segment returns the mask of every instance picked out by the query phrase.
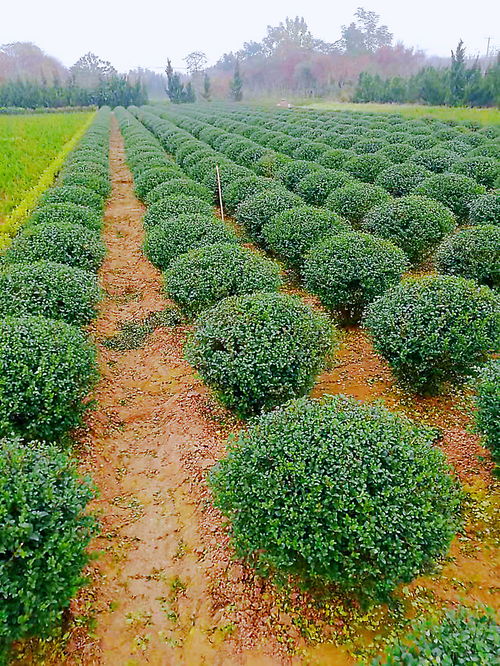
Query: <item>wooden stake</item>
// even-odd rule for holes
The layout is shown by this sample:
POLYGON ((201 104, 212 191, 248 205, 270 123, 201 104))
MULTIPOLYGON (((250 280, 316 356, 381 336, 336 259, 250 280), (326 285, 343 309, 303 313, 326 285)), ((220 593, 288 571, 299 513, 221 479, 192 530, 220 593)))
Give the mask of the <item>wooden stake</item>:
POLYGON ((223 206, 222 193, 220 177, 219 167, 217 164, 216 166, 217 182, 218 186, 219 202, 221 214, 221 218, 224 223, 224 211, 223 206))

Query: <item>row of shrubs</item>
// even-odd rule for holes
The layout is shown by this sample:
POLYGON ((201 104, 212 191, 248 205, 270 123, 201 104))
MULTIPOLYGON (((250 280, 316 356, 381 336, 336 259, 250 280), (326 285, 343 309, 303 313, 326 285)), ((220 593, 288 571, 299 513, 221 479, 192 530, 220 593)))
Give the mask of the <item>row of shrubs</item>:
POLYGON ((100 236, 104 203, 110 191, 108 155, 110 110, 105 108, 96 113, 95 119, 75 150, 68 157, 59 175, 57 184, 41 197, 39 204, 0 261, 0 554, 0 661, 7 659, 12 642, 26 637, 48 635, 84 580, 81 573, 88 559, 86 549, 97 528, 96 520, 85 509, 95 493, 91 480, 79 476, 62 443, 68 432, 81 424, 87 396, 98 378, 96 351, 83 329, 96 315, 101 293, 96 274, 106 252, 100 236))
MULTIPOLYGON (((245 417, 263 411, 232 443, 227 456, 210 473, 210 483, 215 503, 230 520, 233 545, 238 555, 251 563, 260 573, 273 575, 279 582, 291 576, 312 587, 329 585, 362 598, 386 600, 397 586, 432 568, 437 558, 445 554, 460 523, 459 511, 461 494, 446 465, 443 454, 433 446, 433 433, 379 407, 367 406, 345 397, 327 398, 321 401, 293 397, 306 394, 332 343, 331 332, 327 337, 328 322, 298 301, 277 293, 258 293, 225 298, 199 315, 186 355, 208 384, 217 390, 224 403, 245 417)), ((276 238, 283 239, 288 228, 296 233, 297 242, 307 246, 307 233, 302 235, 314 212, 325 229, 336 229, 332 239, 361 235, 350 232, 348 223, 332 213, 301 204, 277 214, 286 231, 276 230, 276 238)), ((196 164, 203 160, 204 147, 181 131, 135 110, 162 139, 164 144, 182 163, 196 153, 196 164)), ((211 272, 211 262, 221 256, 229 262, 227 253, 217 244, 195 251, 200 262, 191 264, 190 251, 172 262, 171 268, 184 264, 198 271, 197 278, 220 285, 220 272, 211 272)), ((238 206, 238 192, 252 191, 256 176, 244 175, 238 188, 227 186, 238 206)), ((177 279, 187 295, 192 290, 190 274, 177 273, 177 279)), ((492 655, 493 621, 490 617, 485 642, 492 655)), ((291 194, 285 190, 279 193, 285 199, 291 194)), ((379 240, 366 234, 366 241, 379 240)), ((209 157, 219 158, 208 150, 209 157)))

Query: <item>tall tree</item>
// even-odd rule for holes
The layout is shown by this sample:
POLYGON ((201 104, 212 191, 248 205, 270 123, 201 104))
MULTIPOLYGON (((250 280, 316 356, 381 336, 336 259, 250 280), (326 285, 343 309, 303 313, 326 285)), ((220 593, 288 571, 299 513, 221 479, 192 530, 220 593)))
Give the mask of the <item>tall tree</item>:
POLYGON ((280 51, 285 52, 294 49, 312 49, 314 43, 314 39, 303 17, 296 16, 293 20, 286 16, 285 23, 281 22, 277 27, 267 26, 267 35, 262 42, 267 55, 271 55, 280 51))
POLYGON ((93 53, 89 52, 79 59, 70 69, 71 77, 75 85, 85 88, 96 88, 101 82, 111 78, 117 76, 118 72, 109 61, 103 60, 93 53))
POLYGON ((194 51, 190 53, 183 59, 186 63, 187 70, 191 76, 195 76, 201 72, 205 67, 207 63, 207 58, 205 53, 200 51, 194 51))
POLYGON ((385 25, 379 25, 380 16, 373 11, 369 11, 359 6, 355 13, 355 21, 346 26, 342 26, 341 31, 342 36, 340 42, 337 43, 347 55, 356 55, 362 53, 372 53, 385 46, 391 46, 392 42, 393 36, 385 25))
POLYGON ((203 89, 201 93, 201 97, 207 102, 211 101, 211 83, 210 78, 207 72, 204 73, 203 85, 203 89))
POLYGON ((450 104, 457 106, 464 104, 465 88, 467 80, 467 76, 465 62, 465 49, 462 38, 460 40, 455 51, 451 51, 450 85, 450 104))
POLYGON ((189 103, 193 103, 196 101, 196 97, 194 89, 191 81, 189 81, 186 86, 184 92, 182 96, 182 102, 189 103))
POLYGON ((240 72, 239 60, 236 60, 236 62, 233 77, 230 83, 230 97, 232 100, 238 102, 243 100, 243 94, 242 90, 243 86, 243 81, 240 72))
POLYGON ((166 92, 171 102, 177 104, 183 102, 185 94, 184 87, 181 81, 179 74, 174 72, 170 59, 168 59, 165 71, 167 78, 167 85, 166 92))

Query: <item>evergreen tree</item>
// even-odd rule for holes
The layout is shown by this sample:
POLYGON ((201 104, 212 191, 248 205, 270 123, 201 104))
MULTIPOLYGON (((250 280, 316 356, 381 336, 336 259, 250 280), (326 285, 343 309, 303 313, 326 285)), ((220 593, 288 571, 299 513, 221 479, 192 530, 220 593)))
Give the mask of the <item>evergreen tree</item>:
POLYGON ((196 100, 195 92, 191 81, 189 81, 186 86, 184 91, 183 92, 182 99, 181 101, 185 103, 194 103, 196 100))
POLYGON ((450 96, 449 101, 452 106, 459 106, 464 104, 465 92, 465 88, 467 79, 465 63, 465 48, 462 39, 460 39, 455 52, 451 51, 450 85, 450 96))
POLYGON ((205 71, 204 75, 203 84, 203 90, 201 93, 202 98, 206 101, 209 102, 211 101, 211 82, 209 77, 207 73, 205 71))
POLYGON ((236 60, 233 78, 230 83, 230 97, 232 100, 237 102, 242 101, 243 97, 242 86, 243 88, 243 82, 241 77, 239 64, 239 60, 236 60))
POLYGON ((178 104, 184 101, 185 94, 184 87, 180 79, 180 75, 174 72, 171 63, 170 59, 168 59, 165 71, 167 78, 167 87, 166 89, 167 95, 172 103, 178 104))

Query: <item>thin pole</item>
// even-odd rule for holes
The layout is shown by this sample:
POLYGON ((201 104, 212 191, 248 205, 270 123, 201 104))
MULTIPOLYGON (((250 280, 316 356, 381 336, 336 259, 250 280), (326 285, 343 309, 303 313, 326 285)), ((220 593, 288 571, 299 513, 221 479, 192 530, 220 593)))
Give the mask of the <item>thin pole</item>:
POLYGON ((219 202, 221 214, 221 218, 224 223, 224 213, 222 195, 221 183, 220 176, 219 167, 217 164, 216 166, 217 182, 218 186, 219 202))

